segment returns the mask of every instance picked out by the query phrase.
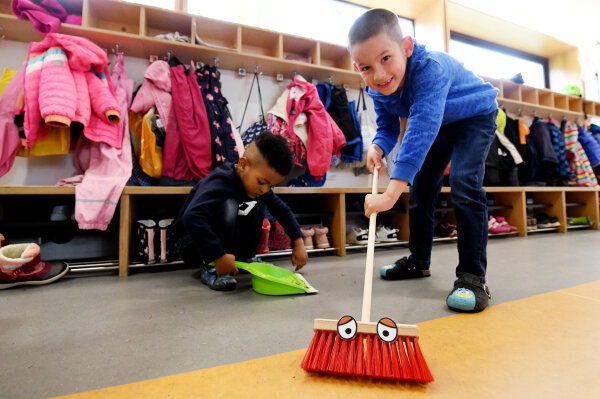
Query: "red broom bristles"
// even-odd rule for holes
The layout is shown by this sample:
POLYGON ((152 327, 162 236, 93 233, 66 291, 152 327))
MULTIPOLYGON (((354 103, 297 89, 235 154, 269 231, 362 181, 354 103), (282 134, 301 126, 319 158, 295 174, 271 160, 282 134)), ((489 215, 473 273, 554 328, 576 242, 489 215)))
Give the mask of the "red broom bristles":
POLYGON ((399 336, 397 340, 391 343, 381 341, 376 334, 366 334, 358 333, 352 340, 344 340, 334 331, 328 331, 316 330, 314 336, 303 360, 301 366, 304 370, 344 375, 363 376, 403 381, 428 382, 434 381, 432 376, 419 346, 417 337, 399 336))

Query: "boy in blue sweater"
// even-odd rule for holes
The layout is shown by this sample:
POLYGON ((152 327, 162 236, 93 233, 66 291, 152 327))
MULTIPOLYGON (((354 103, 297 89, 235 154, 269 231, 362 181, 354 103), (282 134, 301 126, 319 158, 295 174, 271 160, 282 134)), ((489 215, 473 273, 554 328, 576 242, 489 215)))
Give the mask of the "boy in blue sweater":
POLYGON ((451 197, 457 221, 459 261, 454 286, 447 298, 448 308, 462 312, 479 312, 487 306, 490 295, 485 283, 488 222, 486 195, 482 188, 485 160, 496 129, 497 89, 484 82, 460 63, 445 53, 429 51, 409 37, 403 37, 396 14, 384 9, 372 9, 360 16, 349 30, 349 48, 355 67, 367 85, 367 93, 372 97, 377 117, 377 133, 367 153, 367 167, 372 171, 374 167, 381 168, 383 156, 391 151, 397 142, 400 131, 400 118, 407 118, 407 127, 397 154, 391 179, 385 193, 365 196, 365 216, 390 209, 410 183, 409 212, 410 237, 409 241, 410 255, 380 269, 381 278, 393 280, 430 276, 430 264, 434 225, 434 209, 442 184, 444 171, 451 160, 450 175, 451 197))
POLYGON ((202 267, 200 275, 201 281, 212 289, 222 291, 229 291, 236 288, 237 283, 233 275, 239 273, 234 260, 249 261, 255 254, 255 250, 261 237, 262 225, 267 209, 280 223, 291 240, 293 247, 291 260, 297 271, 307 263, 308 257, 299 225, 289 207, 273 193, 272 188, 282 182, 293 166, 293 156, 284 138, 264 131, 248 146, 237 164, 227 163, 219 166, 209 175, 196 184, 188 196, 173 227, 177 238, 175 246, 185 263, 202 267), (214 262, 214 267, 207 266, 209 262, 214 262))

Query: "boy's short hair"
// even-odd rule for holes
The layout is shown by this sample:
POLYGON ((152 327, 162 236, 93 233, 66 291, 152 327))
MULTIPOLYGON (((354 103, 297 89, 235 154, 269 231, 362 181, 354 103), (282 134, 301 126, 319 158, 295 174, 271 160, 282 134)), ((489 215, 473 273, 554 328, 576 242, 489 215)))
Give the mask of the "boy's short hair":
POLYGON ((288 146, 286 139, 281 136, 273 134, 268 131, 264 131, 259 134, 253 142, 256 146, 260 153, 270 166, 276 170, 280 175, 285 176, 289 174, 293 165, 293 155, 288 146))
POLYGON ((350 49, 355 45, 363 42, 378 34, 383 31, 387 33, 389 37, 398 42, 401 42, 403 38, 402 31, 396 14, 388 10, 387 9, 371 9, 364 13, 354 22, 349 31, 348 38, 348 48, 350 49))

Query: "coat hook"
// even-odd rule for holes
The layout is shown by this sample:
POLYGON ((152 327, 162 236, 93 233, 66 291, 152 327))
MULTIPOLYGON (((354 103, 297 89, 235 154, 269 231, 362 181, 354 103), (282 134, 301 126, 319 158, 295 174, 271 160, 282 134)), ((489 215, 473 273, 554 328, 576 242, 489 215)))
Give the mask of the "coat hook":
POLYGON ((259 72, 260 66, 259 64, 255 64, 254 69, 255 74, 263 75, 262 74, 262 72, 259 72))
POLYGON ((331 84, 332 84, 333 79, 331 75, 329 75, 328 78, 328 83, 331 84))
POLYGON ((166 62, 167 60, 168 62, 171 58, 173 53, 171 50, 167 50, 166 62))
POLYGON ((114 42, 113 45, 114 45, 114 49, 113 50, 116 55, 118 55, 121 50, 121 44, 117 42, 114 42))
POLYGON ((220 61, 218 57, 214 57, 212 58, 213 62, 213 65, 218 68, 219 66, 219 61, 220 61))
POLYGON ((518 108, 517 113, 518 117, 522 116, 521 115, 521 110, 522 109, 518 108))
MULTIPOLYGON (((1 37, 0 36, 0 40, 1 40, 5 39, 5 35, 3 33, 1 37)), ((4 28, 0 26, 0 30, 4 30, 4 28)))

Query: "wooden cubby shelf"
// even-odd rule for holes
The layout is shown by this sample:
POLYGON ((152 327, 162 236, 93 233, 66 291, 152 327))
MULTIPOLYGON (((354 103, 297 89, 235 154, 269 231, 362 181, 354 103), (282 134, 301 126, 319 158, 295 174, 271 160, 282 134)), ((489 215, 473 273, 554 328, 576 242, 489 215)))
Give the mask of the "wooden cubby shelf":
MULTIPOLYGON (((217 60, 221 68, 235 70, 242 68, 252 72, 257 64, 263 74, 275 77, 278 73, 289 79, 297 72, 309 80, 330 81, 337 85, 346 84, 350 87, 359 89, 361 80, 360 75, 353 70, 348 52, 345 47, 300 37, 233 23, 221 21, 177 11, 112 0, 83 0, 68 2, 71 8, 79 8, 82 18, 82 26, 62 24, 57 32, 88 38, 104 49, 112 49, 117 42, 125 55, 147 59, 152 55, 162 58, 170 53, 186 62, 190 60, 212 63, 217 60), (190 37, 190 43, 172 41, 154 36, 175 32, 190 37), (295 56, 305 58, 308 62, 286 58, 295 56)), ((29 21, 18 19, 10 12, 10 0, 0 0, 0 24, 7 39, 27 42, 40 40, 44 38, 36 32, 29 21)))
MULTIPOLYGON (((519 231, 507 234, 494 234, 489 237, 517 235, 522 237, 544 231, 555 231, 564 233, 568 230, 585 228, 598 229, 599 211, 598 195, 600 188, 562 187, 486 187, 489 196, 493 196, 494 214, 507 218, 508 223, 517 227, 519 231), (561 226, 556 228, 527 231, 527 208, 536 210, 558 218, 561 226), (567 226, 567 217, 577 217, 586 215, 594 222, 588 226, 567 226), (533 198, 533 204, 527 204, 527 198, 533 198)), ((335 253, 340 256, 346 255, 347 250, 358 250, 366 246, 346 244, 346 220, 350 215, 346 211, 346 199, 348 195, 356 196, 370 193, 370 189, 363 187, 316 188, 277 187, 273 190, 293 208, 295 203, 304 202, 303 196, 311 196, 311 201, 321 208, 314 209, 309 217, 319 217, 329 229, 330 248, 322 250, 318 249, 308 251, 313 254, 335 253)), ((119 276, 127 276, 129 272, 132 238, 132 223, 135 219, 137 207, 152 201, 174 199, 181 204, 192 187, 149 187, 127 186, 122 192, 119 204, 119 212, 114 216, 118 218, 119 264, 119 276)), ((4 198, 18 196, 75 196, 75 187, 39 186, 0 186, 0 227, 4 218, 4 198)), ((377 247, 404 245, 408 242, 408 214, 396 211, 384 214, 391 222, 392 227, 399 229, 399 241, 390 243, 378 243, 377 247)), ((276 251, 263 257, 289 255, 290 251, 276 251)), ((408 210, 408 195, 404 194, 400 200, 403 206, 408 210)), ((455 240, 435 237, 434 242, 441 242, 455 240)), ((442 187, 442 194, 450 194, 450 187, 442 187)), ((383 187, 378 192, 384 192, 383 187)))
POLYGON ((520 114, 532 116, 536 115, 543 118, 548 118, 552 117, 556 119, 566 118, 573 121, 579 118, 583 119, 584 102, 587 104, 586 111, 589 115, 594 115, 596 109, 595 103, 584 100, 580 97, 562 94, 545 89, 539 89, 532 87, 515 83, 509 80, 503 79, 496 79, 482 76, 481 78, 500 90, 497 99, 499 106, 514 114, 520 114))

